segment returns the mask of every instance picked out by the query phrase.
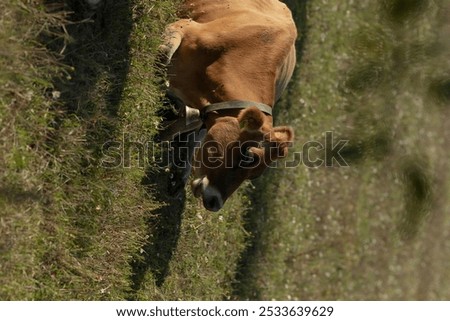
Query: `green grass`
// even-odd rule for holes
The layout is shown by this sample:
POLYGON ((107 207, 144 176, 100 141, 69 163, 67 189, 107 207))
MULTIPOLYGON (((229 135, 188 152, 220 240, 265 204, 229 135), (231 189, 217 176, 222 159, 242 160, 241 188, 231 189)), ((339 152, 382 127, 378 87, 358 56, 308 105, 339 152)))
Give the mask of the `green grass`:
MULTIPOLYGON (((1 101, 1 134, 0 237, 0 298, 7 300, 57 300, 68 299, 91 300, 151 299, 219 299, 229 295, 235 266, 241 248, 243 235, 239 210, 233 210, 233 201, 220 217, 207 213, 190 197, 186 203, 165 198, 164 171, 154 168, 150 160, 157 156, 150 152, 143 160, 139 143, 150 143, 159 122, 156 112, 161 106, 162 93, 159 88, 158 72, 154 63, 162 32, 166 24, 176 18, 176 1, 127 1, 123 0, 93 11, 76 1, 54 2, 46 7, 17 1, 2 4, 1 101), (130 149, 129 166, 105 164, 108 145, 130 149)), ((241 209, 242 205, 239 199, 234 202, 234 208, 241 209)))
POLYGON ((448 2, 362 1, 353 2, 307 1, 307 22, 302 29, 304 37, 299 43, 302 57, 295 80, 281 105, 286 108, 278 113, 277 122, 293 124, 297 133, 296 150, 300 150, 303 143, 310 140, 323 142, 325 131, 332 131, 336 139, 350 140, 342 152, 350 167, 314 168, 302 166, 292 169, 274 170, 257 182, 253 210, 248 213, 249 228, 254 231, 255 238, 242 262, 241 286, 236 288, 237 297, 256 299, 345 300, 364 300, 448 299, 450 295, 448 285, 449 226, 450 184, 448 154, 449 137, 448 128, 448 43, 441 37, 448 27, 444 12, 448 9, 448 2))
POLYGON ((0 300, 113 300, 332 299, 450 299, 449 278, 450 184, 448 158, 449 137, 448 44, 446 40, 448 1, 286 1, 294 12, 300 32, 298 43, 298 65, 292 84, 277 108, 276 123, 294 126, 297 138, 293 150, 300 151, 304 141, 324 141, 326 131, 332 131, 336 139, 350 140, 342 153, 350 167, 273 169, 259 179, 242 187, 220 213, 207 213, 189 191, 176 200, 166 196, 166 172, 154 164, 159 155, 158 148, 146 150, 156 132, 163 98, 158 84, 162 73, 154 63, 164 25, 176 19, 177 0, 116 0, 92 12, 79 1, 28 2, 12 0, 0 7, 0 300), (108 156, 118 156, 121 149, 130 152, 115 165, 108 156))

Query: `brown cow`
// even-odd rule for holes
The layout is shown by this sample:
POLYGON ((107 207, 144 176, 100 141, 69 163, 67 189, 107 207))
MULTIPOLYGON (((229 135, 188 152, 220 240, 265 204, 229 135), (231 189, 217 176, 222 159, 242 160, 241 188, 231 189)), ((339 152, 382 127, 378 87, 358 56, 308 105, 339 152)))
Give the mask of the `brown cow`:
MULTIPOLYGON (((167 58, 169 84, 168 91, 186 104, 190 116, 192 111, 198 111, 193 120, 189 119, 188 129, 206 127, 206 134, 202 139, 201 145, 194 155, 194 180, 191 186, 195 196, 202 197, 205 208, 212 211, 218 211, 231 194, 235 191, 244 180, 258 177, 276 159, 287 155, 288 146, 293 139, 293 130, 289 127, 273 127, 272 108, 281 95, 292 75, 295 65, 295 41, 297 33, 290 10, 282 2, 275 0, 188 0, 183 3, 183 19, 168 26, 165 35, 165 42, 161 49, 167 58)), ((172 132, 171 136, 182 128, 177 127, 172 132)))

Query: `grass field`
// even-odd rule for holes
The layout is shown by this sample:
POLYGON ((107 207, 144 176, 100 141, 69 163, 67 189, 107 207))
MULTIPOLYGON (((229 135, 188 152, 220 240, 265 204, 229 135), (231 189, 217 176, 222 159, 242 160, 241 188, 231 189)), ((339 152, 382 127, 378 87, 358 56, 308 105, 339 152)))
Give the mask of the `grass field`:
POLYGON ((349 140, 341 153, 350 166, 309 168, 305 166, 273 171, 255 183, 257 192, 252 196, 253 210, 247 213, 250 228, 256 236, 242 263, 241 285, 237 289, 238 297, 257 299, 332 299, 361 300, 450 299, 448 256, 450 252, 449 226, 450 186, 448 148, 450 143, 449 122, 449 77, 448 24, 449 2, 423 1, 307 1, 307 24, 303 27, 302 56, 295 79, 277 117, 277 123, 291 123, 297 130, 296 150, 308 141, 323 142, 326 131, 332 131, 336 140, 349 140))
MULTIPOLYGON (((450 7, 448 0, 427 1, 383 0, 377 1, 285 0, 294 12, 299 30, 297 69, 290 87, 277 108, 276 123, 294 126, 297 138, 292 150, 299 152, 308 140, 325 144, 325 132, 332 132, 336 142, 346 140, 342 153, 349 166, 276 168, 266 172, 264 176, 242 187, 219 214, 206 212, 188 190, 178 200, 167 197, 165 170, 154 165, 159 153, 150 148, 160 120, 157 113, 163 98, 159 86, 161 72, 154 64, 162 30, 167 23, 176 19, 177 0, 114 0, 94 10, 75 0, 35 1, 9 0, 0 7, 0 300, 211 300, 232 299, 369 300, 450 299, 450 216, 450 166, 448 161, 450 141, 450 79, 448 42, 450 7), (104 154, 120 156, 118 164, 113 161, 104 154)), ((325 157, 320 151, 312 157, 325 157)))

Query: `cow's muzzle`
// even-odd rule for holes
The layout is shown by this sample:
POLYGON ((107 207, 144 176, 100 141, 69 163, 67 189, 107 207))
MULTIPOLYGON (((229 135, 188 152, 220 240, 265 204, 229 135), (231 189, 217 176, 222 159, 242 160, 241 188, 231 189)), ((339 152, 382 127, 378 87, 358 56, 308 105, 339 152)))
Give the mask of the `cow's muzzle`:
POLYGON ((192 183, 192 189, 194 196, 198 198, 202 197, 204 206, 207 210, 215 212, 219 211, 223 206, 223 198, 218 189, 211 185, 207 177, 195 179, 192 183))

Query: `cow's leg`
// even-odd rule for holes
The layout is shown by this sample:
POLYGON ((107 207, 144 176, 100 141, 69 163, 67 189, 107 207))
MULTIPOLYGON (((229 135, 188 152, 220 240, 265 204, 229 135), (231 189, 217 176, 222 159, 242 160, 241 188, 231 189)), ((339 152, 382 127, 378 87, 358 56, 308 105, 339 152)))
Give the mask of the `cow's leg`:
POLYGON ((166 95, 164 100, 163 98, 163 107, 159 109, 157 115, 161 117, 162 120, 159 126, 159 130, 158 134, 155 138, 156 141, 172 141, 177 134, 184 131, 183 130, 186 126, 182 119, 180 117, 182 110, 186 108, 184 103, 179 99, 166 90, 166 95))
POLYGON ((158 134, 155 138, 156 141, 173 141, 176 136, 185 133, 191 132, 194 130, 198 130, 202 125, 202 121, 200 117, 200 112, 196 109, 186 106, 183 101, 168 91, 166 93, 165 108, 161 108, 158 113, 162 120, 158 134))
POLYGON ((175 197, 179 196, 181 191, 183 191, 191 173, 194 152, 200 145, 206 134, 206 129, 190 131, 189 133, 180 134, 172 144, 172 153, 171 162, 169 170, 169 183, 168 192, 171 196, 175 197))
POLYGON ((166 29, 163 36, 163 43, 160 47, 159 50, 161 57, 161 62, 166 65, 169 64, 174 54, 179 47, 183 38, 185 28, 192 22, 188 19, 183 19, 169 25, 166 29))

